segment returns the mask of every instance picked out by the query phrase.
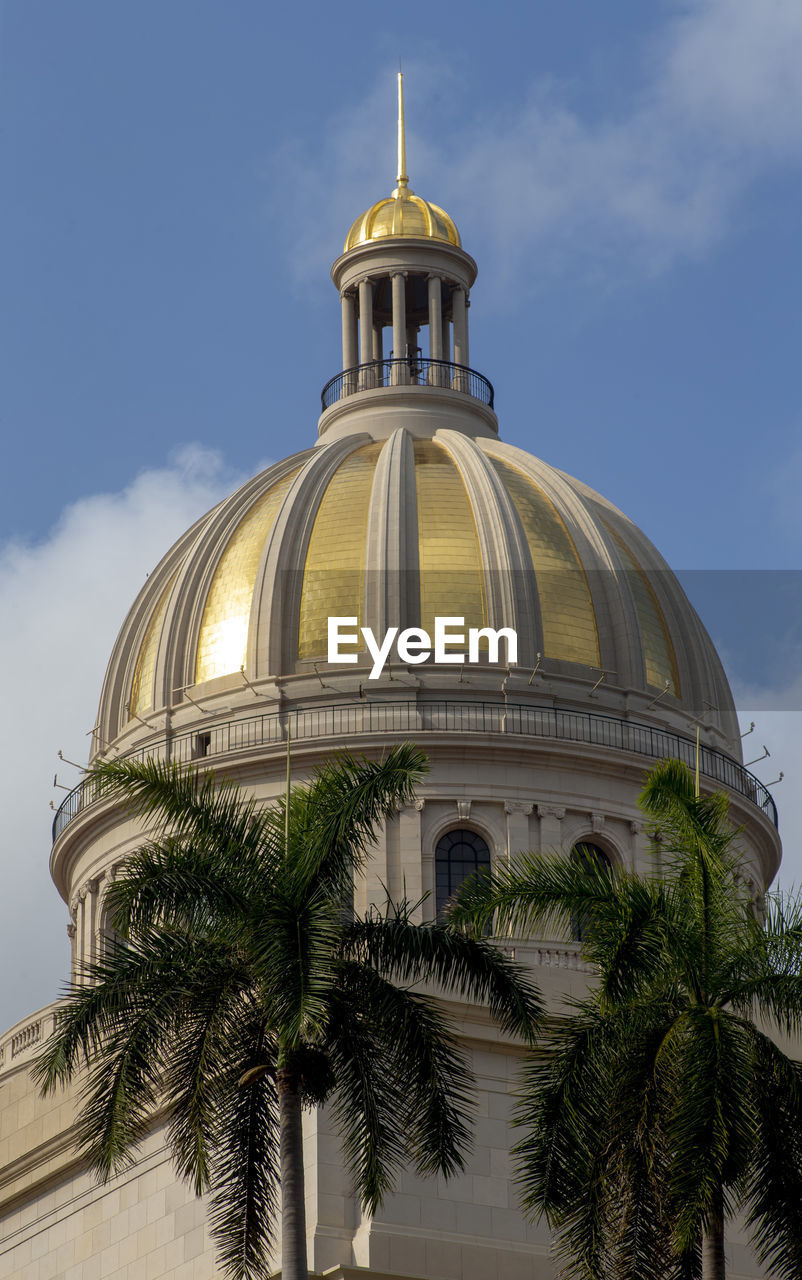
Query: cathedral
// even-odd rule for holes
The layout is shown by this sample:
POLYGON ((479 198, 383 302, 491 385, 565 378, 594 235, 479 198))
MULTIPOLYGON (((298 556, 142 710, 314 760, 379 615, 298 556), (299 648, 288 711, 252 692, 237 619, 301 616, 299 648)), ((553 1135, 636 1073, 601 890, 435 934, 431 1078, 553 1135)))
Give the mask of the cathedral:
MULTIPOLYGON (((267 802, 282 792, 287 738, 291 736, 293 779, 300 782, 341 746, 375 757, 401 739, 421 745, 432 766, 414 801, 387 822, 356 892, 356 910, 406 895, 423 919, 433 917, 470 872, 525 850, 589 847, 613 868, 659 869, 660 850, 648 837, 637 801, 646 769, 663 757, 699 762, 703 787, 724 790, 741 833, 746 887, 757 897, 776 875, 781 853, 774 800, 744 767, 733 698, 715 648, 672 572, 643 533, 599 493, 503 439, 490 379, 474 367, 470 347, 470 302, 477 269, 450 214, 413 192, 407 178, 400 76, 398 170, 395 189, 356 219, 331 270, 341 312, 342 368, 323 386, 316 440, 254 477, 192 526, 164 556, 131 606, 108 662, 93 741, 92 760, 114 755, 208 764, 267 802)), ((219 1274, 202 1200, 175 1174, 158 1123, 129 1170, 99 1187, 73 1143, 79 1088, 41 1100, 29 1076, 30 1064, 56 1022, 55 1002, 0 1036, 0 1280, 209 1280, 219 1274)), ((494 1028, 482 1008, 454 1002, 451 1011, 472 1059, 477 1085, 474 1148, 465 1173, 448 1181, 405 1177, 375 1215, 366 1215, 350 1187, 326 1111, 305 1116, 306 1206, 310 1269, 338 1280, 548 1280, 556 1274, 547 1229, 522 1217, 512 1176, 509 1117, 520 1052, 494 1028)), ((74 975, 101 954, 107 930, 104 895, 142 831, 118 804, 96 794, 88 778, 66 797, 54 821, 51 873, 68 911, 74 975)), ((578 941, 554 936, 504 940, 553 1003, 582 992, 589 978, 578 941)), ((759 1275, 738 1225, 728 1229, 728 1266, 733 1280, 759 1275)))

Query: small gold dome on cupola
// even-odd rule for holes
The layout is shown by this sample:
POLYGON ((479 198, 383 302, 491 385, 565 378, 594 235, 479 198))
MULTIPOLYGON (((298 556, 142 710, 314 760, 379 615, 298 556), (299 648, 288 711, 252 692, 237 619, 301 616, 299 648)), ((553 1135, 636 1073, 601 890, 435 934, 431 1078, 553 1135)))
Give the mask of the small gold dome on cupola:
POLYGON ((403 94, 403 75, 398 72, 398 166, 397 185, 391 195, 375 203, 353 223, 344 245, 345 252, 365 243, 386 238, 412 238, 439 241, 460 247, 461 240, 455 223, 443 209, 417 195, 409 188, 406 164, 403 94))

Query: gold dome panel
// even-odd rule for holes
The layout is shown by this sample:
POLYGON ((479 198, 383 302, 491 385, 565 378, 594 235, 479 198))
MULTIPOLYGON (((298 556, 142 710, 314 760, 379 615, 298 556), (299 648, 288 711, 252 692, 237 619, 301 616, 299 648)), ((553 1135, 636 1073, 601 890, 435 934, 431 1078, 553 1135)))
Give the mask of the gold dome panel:
POLYGON ((354 222, 345 241, 344 251, 348 251, 362 244, 387 238, 407 238, 428 239, 444 242, 460 248, 461 240, 455 223, 444 210, 416 195, 404 187, 390 196, 377 202, 354 222))

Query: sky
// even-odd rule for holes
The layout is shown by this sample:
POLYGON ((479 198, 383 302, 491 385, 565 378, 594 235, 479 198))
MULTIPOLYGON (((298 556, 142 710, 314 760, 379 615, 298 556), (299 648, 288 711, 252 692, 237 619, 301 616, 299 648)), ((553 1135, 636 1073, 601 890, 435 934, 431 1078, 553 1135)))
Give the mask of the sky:
POLYGON ((50 809, 78 779, 86 753, 106 661, 123 616, 149 570, 191 521, 257 469, 315 440, 320 388, 340 369, 339 303, 327 273, 355 217, 394 186, 395 70, 403 58, 411 187, 451 212, 480 271, 471 302, 471 363, 494 382, 502 437, 594 486, 643 528, 678 573, 723 655, 748 735, 746 761, 770 751, 754 770, 775 788, 786 852, 781 884, 802 880, 802 503, 802 386, 799 375, 802 256, 802 9, 797 0, 639 0, 507 3, 265 5, 261 0, 69 0, 0 0, 0 488, 0 645, 5 729, 0 746, 0 927, 4 956, 0 1025, 6 1026, 54 998, 67 971, 66 909, 48 879, 50 809))

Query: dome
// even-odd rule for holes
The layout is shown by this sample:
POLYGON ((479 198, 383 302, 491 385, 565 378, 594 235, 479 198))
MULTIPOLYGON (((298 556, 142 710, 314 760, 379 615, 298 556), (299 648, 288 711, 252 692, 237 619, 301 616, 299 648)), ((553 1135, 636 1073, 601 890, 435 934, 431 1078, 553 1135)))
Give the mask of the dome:
MULTIPOLYGON (((436 614, 464 618, 466 627, 513 627, 518 635, 518 665, 510 670, 508 687, 524 696, 637 713, 653 723, 687 730, 688 715, 714 706, 705 729, 731 735, 735 717, 731 696, 715 650, 674 575, 642 532, 601 495, 529 454, 498 440, 447 428, 423 438, 400 426, 383 440, 364 432, 320 444, 268 468, 208 514, 174 546, 148 580, 124 625, 107 674, 99 721, 104 741, 112 741, 143 718, 181 702, 185 688, 193 700, 242 683, 280 682, 283 699, 308 690, 309 677, 333 690, 369 680, 372 660, 364 644, 345 665, 327 663, 327 618, 352 616, 379 636, 391 626, 432 628, 436 614)), ((458 678, 458 669, 427 664, 404 669, 421 686, 435 688, 458 678)), ((500 683, 489 654, 483 653, 468 677, 473 688, 500 683)), ((375 688, 401 677, 389 662, 375 688)))
POLYGON ((389 238, 400 238, 407 237, 439 241, 460 247, 461 240, 455 223, 444 210, 409 191, 406 187, 401 187, 390 196, 375 203, 353 223, 344 245, 345 252, 367 242, 389 238))

